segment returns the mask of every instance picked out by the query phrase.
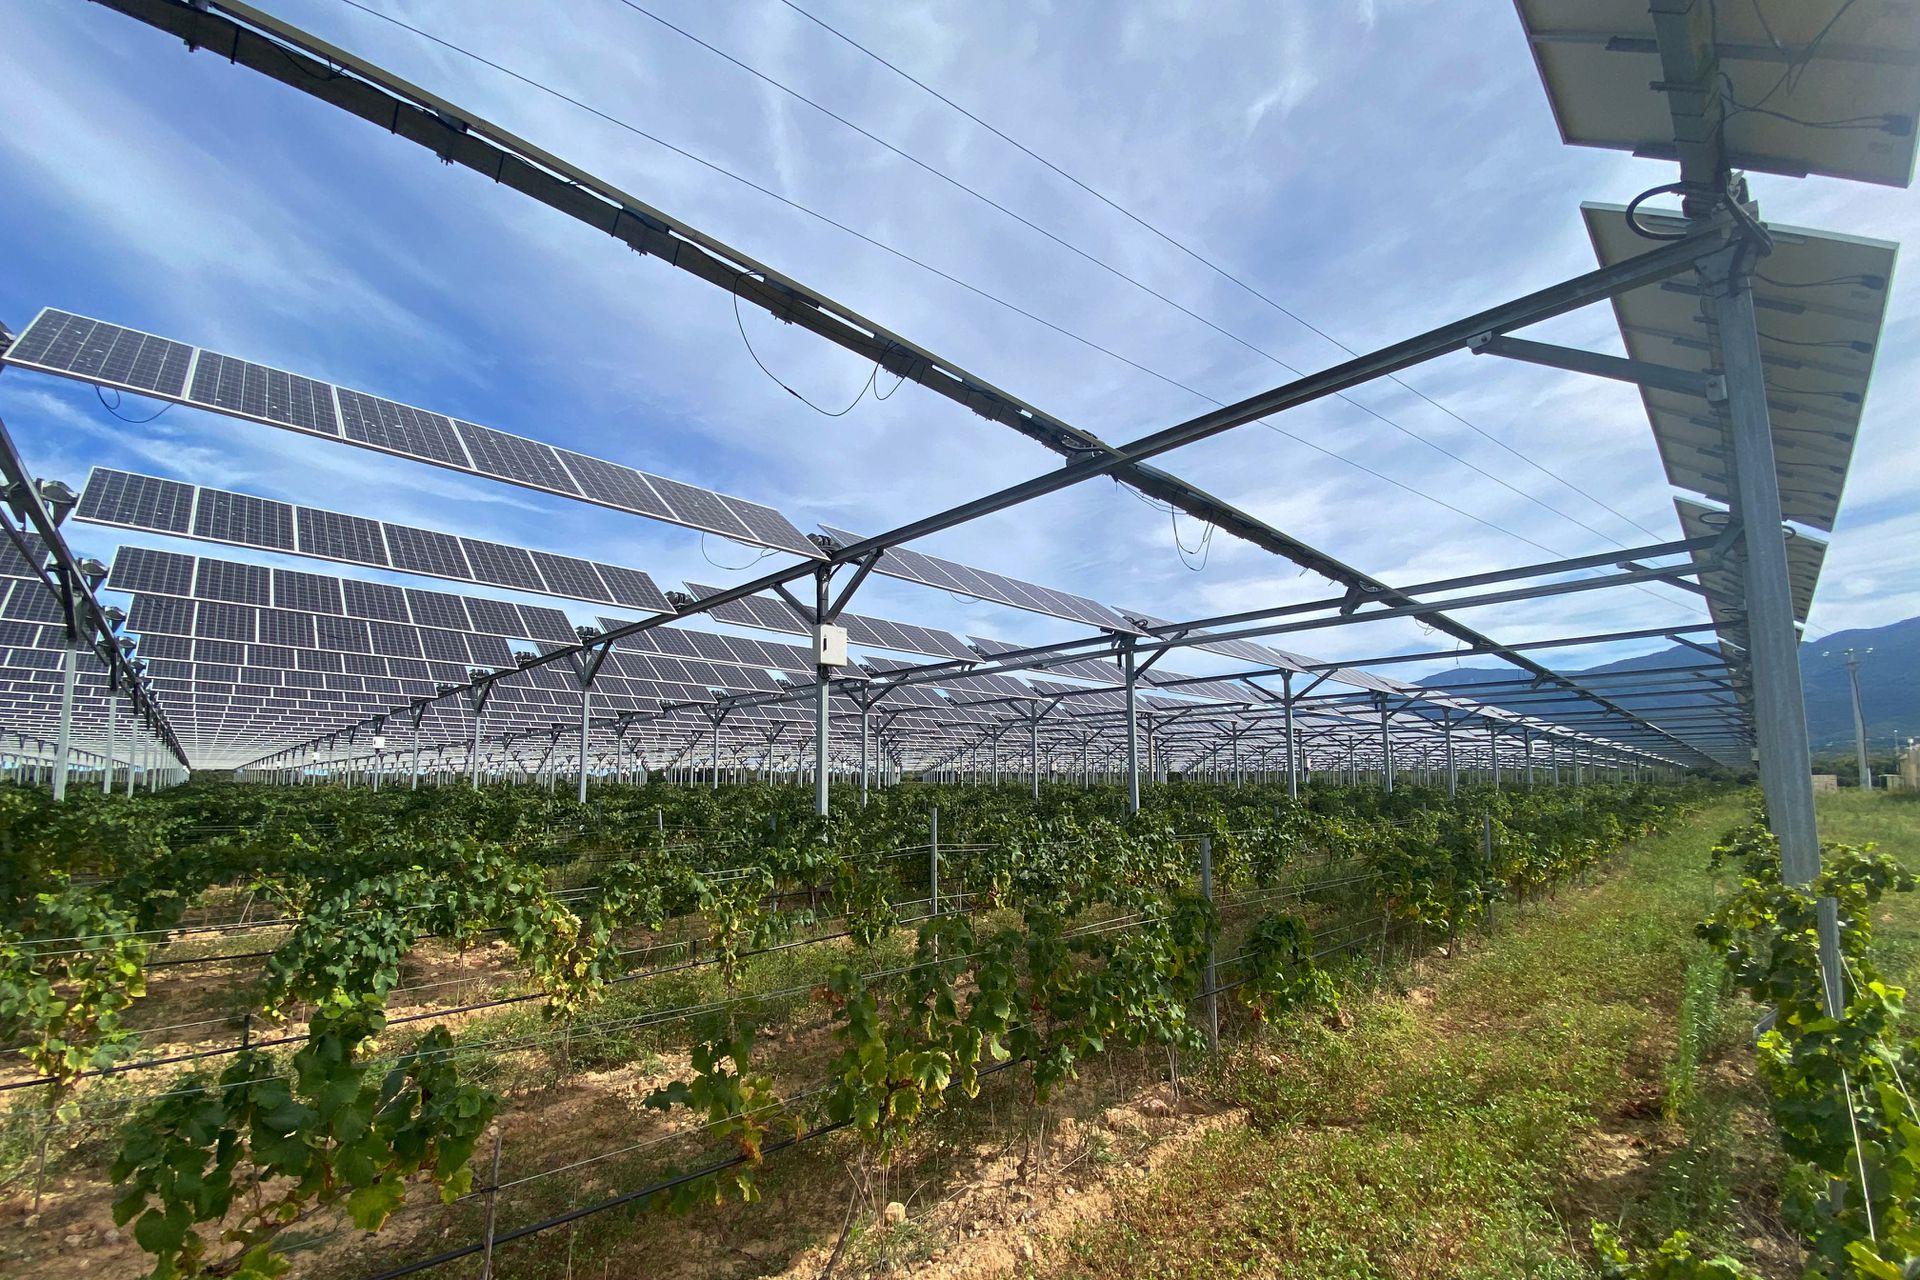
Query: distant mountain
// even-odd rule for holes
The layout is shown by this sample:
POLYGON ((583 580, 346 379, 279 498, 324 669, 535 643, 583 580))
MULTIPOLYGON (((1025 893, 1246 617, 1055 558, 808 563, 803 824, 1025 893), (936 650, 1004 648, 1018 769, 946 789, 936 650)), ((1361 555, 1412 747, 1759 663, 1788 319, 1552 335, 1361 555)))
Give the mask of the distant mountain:
MULTIPOLYGON (((1843 653, 1848 648, 1859 650, 1863 710, 1870 747, 1885 752, 1896 738, 1920 737, 1920 616, 1881 627, 1836 632, 1815 643, 1801 645, 1801 665, 1811 744, 1815 751, 1851 747, 1853 740, 1852 710, 1843 653)), ((1649 654, 1565 673, 1572 676, 1684 665, 1702 656, 1680 645, 1649 654)), ((1427 677, 1419 683, 1462 690, 1472 685, 1516 678, 1509 667, 1461 667, 1427 677)), ((1574 703, 1533 699, 1525 704, 1530 711, 1548 717, 1574 703)), ((1663 704, 1652 702, 1635 704, 1650 710, 1663 704)))

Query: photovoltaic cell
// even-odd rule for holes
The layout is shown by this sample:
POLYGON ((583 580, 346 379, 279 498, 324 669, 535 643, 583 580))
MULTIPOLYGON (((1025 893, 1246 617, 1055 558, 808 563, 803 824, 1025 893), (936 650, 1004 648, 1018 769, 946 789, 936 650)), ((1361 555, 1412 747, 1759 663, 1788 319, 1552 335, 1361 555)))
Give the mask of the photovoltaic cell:
POLYGON ((406 598, 402 589, 388 584, 367 582, 354 579, 342 579, 345 612, 354 617, 404 623, 410 620, 406 605, 406 598))
POLYGON ((462 538, 460 542, 477 581, 518 589, 540 592, 545 590, 545 585, 534 565, 532 558, 524 549, 507 545, 462 538))
POLYGON ((444 578, 471 580, 473 575, 457 537, 437 531, 389 524, 383 525, 392 567, 444 578))
POLYGON ((266 606, 272 603, 270 591, 271 571, 263 566, 206 558, 200 558, 196 577, 195 594, 206 599, 258 606, 266 606))
POLYGON ((114 590, 192 597, 195 557, 138 547, 122 547, 117 551, 107 585, 114 590))
POLYGON ((263 419, 312 433, 334 436, 340 434, 330 384, 203 350, 196 362, 188 401, 246 416, 263 419))
POLYGON ((89 478, 75 513, 79 519, 184 535, 190 529, 193 503, 193 485, 103 468, 95 468, 89 478))
POLYGON ((549 593, 567 598, 585 601, 604 602, 612 599, 600 577, 591 563, 577 558, 536 550, 529 553, 547 586, 549 593))
MULTIPOLYGON (((188 599, 142 594, 134 595, 126 628, 131 632, 142 635, 151 632, 176 636, 193 636, 194 603, 188 599)), ((10 613, 14 602, 10 597, 8 607, 10 613)))
POLYGON ((487 474, 509 479, 569 495, 577 495, 580 491, 550 445, 459 420, 455 426, 476 469, 487 474))
POLYGON ((194 537, 274 550, 294 551, 293 509, 289 504, 225 491, 207 490, 199 495, 194 516, 194 537))
POLYGON ((356 563, 386 566, 388 562, 379 521, 311 508, 301 507, 297 511, 299 550, 304 554, 356 563))
POLYGON ((140 391, 178 398, 183 390, 192 353, 191 346, 52 309, 46 309, 19 336, 5 357, 9 361, 140 391))

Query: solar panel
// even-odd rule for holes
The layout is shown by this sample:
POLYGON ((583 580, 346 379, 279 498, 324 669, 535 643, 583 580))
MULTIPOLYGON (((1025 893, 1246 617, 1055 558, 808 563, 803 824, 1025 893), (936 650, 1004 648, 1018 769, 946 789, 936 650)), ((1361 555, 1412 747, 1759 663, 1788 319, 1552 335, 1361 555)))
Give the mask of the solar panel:
POLYGON ((217 663, 238 665, 244 661, 247 646, 229 641, 209 639, 196 639, 193 645, 193 660, 197 663, 217 663))
POLYGON ((571 623, 562 611, 541 606, 523 605, 517 607, 527 627, 526 638, 537 640, 556 640, 566 643, 576 643, 578 638, 571 623))
POLYGON ((648 480, 667 502, 680 522, 742 540, 757 542, 751 530, 731 509, 721 495, 649 473, 648 480))
MULTIPOLYGON (((1775 246, 1752 275, 1783 516, 1825 531, 1833 527, 1880 338, 1897 246, 1886 242, 1778 225, 1769 227, 1775 246)), ((1731 501, 1726 404, 1677 391, 1642 386, 1642 398, 1670 483, 1719 501, 1731 501)), ((1618 294, 1612 302, 1630 357, 1687 370, 1714 371, 1713 342, 1696 285, 1675 281, 1618 294)), ((1642 240, 1627 226, 1621 206, 1586 204, 1581 209, 1599 260, 1609 264, 1641 251, 1642 240)), ((1657 228, 1684 225, 1669 216, 1642 209, 1640 221, 1657 228)))
POLYGON ((100 523, 182 534, 187 533, 191 525, 194 491, 192 485, 104 468, 95 467, 89 476, 75 513, 78 518, 100 523))
POLYGON ((655 491, 645 474, 633 468, 556 447, 555 452, 583 495, 607 505, 658 518, 672 519, 671 510, 655 491))
POLYGON ((27 545, 24 557, 13 535, 0 540, 0 577, 37 578, 39 569, 47 563, 47 553, 43 542, 37 534, 28 533, 17 535, 27 545))
POLYGON ((279 608, 318 613, 341 613, 343 606, 341 580, 330 576, 291 570, 275 569, 273 573, 273 604, 279 608))
POLYGON ((293 508, 288 504, 236 493, 209 490, 201 493, 196 503, 193 530, 195 537, 266 549, 294 551, 293 508))
MULTIPOLYGON (((1719 132, 1729 166, 1797 176, 1816 174, 1905 187, 1914 175, 1914 108, 1920 101, 1920 28, 1909 5, 1856 5, 1850 0, 1762 0, 1758 3, 1710 6, 1708 59, 1724 115, 1719 132)), ((1640 0, 1518 0, 1518 9, 1564 142, 1671 158, 1679 152, 1672 94, 1686 86, 1670 86, 1649 7, 1640 0)), ((1685 96, 1696 133, 1705 133, 1696 91, 1685 96)))
POLYGON ((19 582, 14 584, 6 602, 5 617, 17 620, 44 622, 64 622, 64 612, 58 599, 43 583, 19 582))
POLYGON ((331 385, 202 349, 197 358, 187 398, 190 402, 318 434, 337 435, 339 430, 331 385))
POLYGON ((544 592, 546 587, 527 551, 517 547, 464 538, 460 540, 476 579, 482 582, 523 590, 544 592))
POLYGON ((371 648, 374 653, 387 656, 422 657, 419 642, 412 627, 393 623, 369 622, 371 648))
POLYGON ((259 606, 271 605, 271 571, 264 566, 203 558, 199 562, 194 594, 207 599, 259 606))
POLYGON ((349 440, 403 456, 429 459, 443 464, 465 469, 469 462, 450 420, 441 415, 340 387, 337 392, 345 436, 349 440))
POLYGON ((599 563, 595 567, 616 604, 659 613, 673 613, 675 608, 649 575, 640 570, 599 563))
POLYGON ((300 552, 304 554, 356 563, 384 566, 389 564, 379 521, 311 508, 302 507, 296 510, 300 552))
POLYGON ((383 523, 385 541, 393 568, 444 578, 472 580, 473 574, 457 537, 437 531, 383 523))
POLYGON ((576 600, 604 602, 612 599, 591 562, 543 551, 531 551, 530 554, 546 585, 549 593, 576 600))
POLYGON ((341 579, 346 614, 355 617, 394 622, 410 622, 403 589, 386 584, 350 579, 341 579))
POLYGON ((107 584, 110 589, 134 593, 150 593, 178 596, 193 596, 195 557, 139 547, 121 547, 116 553, 107 584))
MULTIPOLYGON (((1086 597, 1042 587, 903 548, 890 548, 874 567, 881 574, 1094 626, 1124 633, 1137 633, 1138 629, 1119 613, 1086 597)), ((865 541, 860 535, 823 525, 823 529, 839 544, 850 545, 865 541)))
POLYGON ((195 637, 246 642, 255 641, 254 611, 244 605, 214 601, 201 601, 198 606, 193 633, 195 637))
POLYGON ((527 627, 516 606, 509 602, 477 598, 467 598, 465 605, 475 630, 499 636, 520 637, 527 635, 527 627))
POLYGON ((365 652, 369 645, 368 623, 355 618, 315 615, 315 644, 322 648, 358 652, 365 652))
POLYGON ((724 501, 737 519, 746 526, 752 535, 752 540, 761 544, 794 551, 802 555, 813 556, 818 555, 818 548, 794 525, 783 515, 772 508, 735 497, 727 497, 724 501))
POLYGON ((42 311, 5 353, 8 362, 140 392, 175 398, 182 394, 193 349, 186 345, 50 308, 42 311))
POLYGON ((262 610, 258 619, 259 639, 264 644, 289 646, 298 649, 308 649, 316 642, 313 619, 305 614, 279 609, 262 610))
POLYGON ((458 632, 427 628, 419 630, 417 636, 420 652, 424 657, 441 661, 464 663, 468 661, 468 647, 458 632))
POLYGON ((459 420, 455 425, 475 469, 487 474, 571 495, 580 491, 550 445, 459 420))
POLYGON ((407 588, 404 593, 411 612, 412 620, 416 625, 462 631, 470 629, 471 625, 461 597, 448 593, 407 588))

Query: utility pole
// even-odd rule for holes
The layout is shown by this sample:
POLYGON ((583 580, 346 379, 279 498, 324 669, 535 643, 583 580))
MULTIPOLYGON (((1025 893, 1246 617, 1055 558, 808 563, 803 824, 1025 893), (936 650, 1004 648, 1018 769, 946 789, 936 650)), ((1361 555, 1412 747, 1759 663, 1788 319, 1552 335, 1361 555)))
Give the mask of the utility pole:
MULTIPOLYGON (((1844 662, 1849 678, 1859 784, 1862 789, 1871 790, 1872 786, 1858 673, 1860 655, 1872 653, 1871 647, 1864 649, 1849 648, 1843 651, 1844 662)), ((1823 651, 1822 657, 1830 656, 1828 652, 1823 651)))

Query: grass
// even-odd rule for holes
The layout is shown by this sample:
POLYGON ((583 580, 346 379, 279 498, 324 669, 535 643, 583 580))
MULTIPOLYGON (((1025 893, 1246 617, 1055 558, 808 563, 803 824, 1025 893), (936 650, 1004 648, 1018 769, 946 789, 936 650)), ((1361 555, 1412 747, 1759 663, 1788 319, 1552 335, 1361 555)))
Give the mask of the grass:
POLYGON ((1118 1198, 1112 1220, 1069 1237, 1045 1274, 1082 1277, 1278 1277, 1569 1276, 1589 1274, 1582 1242, 1589 1218, 1627 1219, 1631 1236, 1656 1227, 1665 1170, 1645 1153, 1675 1146, 1674 1130, 1706 1115, 1705 1063, 1723 1045, 1720 988, 1690 931, 1717 894, 1703 855, 1711 838, 1739 817, 1740 803, 1729 798, 1631 849, 1603 883, 1505 914, 1500 929, 1442 967, 1413 970, 1406 989, 1361 993, 1350 1002, 1350 1030, 1313 1018, 1282 1023, 1227 1059, 1209 1086, 1249 1108, 1250 1125, 1218 1133, 1143 1186, 1118 1198))

